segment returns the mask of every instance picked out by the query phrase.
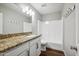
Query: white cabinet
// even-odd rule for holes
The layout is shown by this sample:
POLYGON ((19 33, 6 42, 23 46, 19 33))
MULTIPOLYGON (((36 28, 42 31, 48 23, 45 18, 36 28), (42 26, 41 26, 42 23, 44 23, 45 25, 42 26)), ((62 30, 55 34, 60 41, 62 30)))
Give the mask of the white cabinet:
MULTIPOLYGON (((5 56, 17 56, 21 54, 22 52, 29 50, 29 42, 25 43, 12 49, 4 53, 5 56)), ((25 53, 23 53, 23 54, 24 54, 25 53)))
POLYGON ((41 52, 41 41, 40 37, 38 39, 37 37, 37 42, 36 46, 37 44, 36 55, 39 56, 41 52))
POLYGON ((17 56, 29 56, 29 50, 25 49, 27 50, 25 50, 20 54, 17 56))
POLYGON ((1 55, 8 56, 39 56, 41 52, 41 44, 40 37, 38 37, 36 38, 31 40, 26 42, 27 43, 24 43, 13 48, 1 54, 0 52, 0 57, 1 55))
POLYGON ((32 44, 34 45, 30 47, 30 56, 36 56, 36 44, 32 44))
POLYGON ((37 38, 31 41, 30 44, 30 56, 39 56, 41 52, 41 42, 40 38, 41 37, 37 38))
POLYGON ((32 56, 36 56, 36 45, 37 47, 36 43, 36 39, 32 40, 30 42, 30 51, 29 55, 32 56))

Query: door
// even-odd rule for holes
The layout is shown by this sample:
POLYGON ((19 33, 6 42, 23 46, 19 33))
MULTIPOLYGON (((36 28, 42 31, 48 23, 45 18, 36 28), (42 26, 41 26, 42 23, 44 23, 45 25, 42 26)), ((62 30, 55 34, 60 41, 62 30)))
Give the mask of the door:
POLYGON ((41 37, 39 37, 38 39, 37 37, 37 42, 36 47, 37 45, 36 50, 36 55, 39 56, 41 52, 41 37))
POLYGON ((29 55, 32 56, 36 56, 36 44, 34 44, 34 45, 30 47, 30 51, 29 55))
POLYGON ((63 28, 64 32, 63 35, 64 33, 64 39, 63 37, 64 41, 63 40, 64 43, 63 44, 65 55, 70 56, 75 56, 77 54, 76 41, 76 20, 75 16, 76 18, 75 11, 73 11, 68 17, 64 19, 64 23, 62 24, 64 24, 63 28))
POLYGON ((29 56, 29 51, 28 50, 24 50, 21 54, 18 55, 20 56, 29 56))
POLYGON ((35 39, 31 41, 30 42, 30 51, 29 55, 32 56, 39 56, 41 52, 41 39, 40 38, 42 37, 40 37, 35 39))
POLYGON ((29 55, 32 56, 36 56, 36 39, 32 40, 30 42, 30 50, 29 53, 30 51, 29 55))

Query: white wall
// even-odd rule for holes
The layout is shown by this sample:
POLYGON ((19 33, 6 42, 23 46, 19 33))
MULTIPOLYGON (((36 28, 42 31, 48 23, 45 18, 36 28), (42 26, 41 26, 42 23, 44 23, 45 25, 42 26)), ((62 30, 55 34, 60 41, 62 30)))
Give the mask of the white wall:
POLYGON ((36 11, 35 14, 32 18, 32 30, 33 34, 40 34, 38 33, 39 31, 39 27, 38 29, 39 25, 39 22, 41 19, 40 13, 39 15, 36 11))
POLYGON ((4 33, 3 32, 3 15, 4 14, 0 13, 0 34, 4 33))
MULTIPOLYGON (((77 36, 76 36, 78 32, 76 31, 77 29, 77 25, 76 18, 77 20, 76 15, 77 17, 76 12, 78 11, 75 10, 70 13, 70 16, 69 14, 68 16, 69 9, 68 11, 69 7, 71 10, 74 6, 74 3, 70 4, 72 3, 67 3, 69 4, 64 4, 63 15, 62 14, 63 22, 63 26, 64 24, 63 28, 64 26, 63 31, 63 47, 65 55, 69 56, 73 56, 76 55, 76 51, 71 49, 71 47, 76 47, 76 42, 77 36), (64 17, 64 15, 68 15, 67 17, 64 17)), ((76 7, 76 6, 75 5, 75 7, 76 7)))
POLYGON ((37 34, 37 20, 38 20, 35 14, 33 17, 32 15, 32 32, 33 34, 37 34))
POLYGON ((27 17, 20 13, 8 7, 4 6, 0 4, 0 12, 3 13, 3 24, 4 22, 3 27, 3 33, 12 33, 23 32, 23 23, 26 19, 29 23, 29 19, 27 17))
POLYGON ((76 30, 77 32, 77 42, 79 45, 79 3, 77 3, 76 6, 76 20, 77 18, 76 24, 78 25, 76 30))
POLYGON ((38 20, 38 34, 41 34, 42 26, 42 21, 40 20, 38 20))

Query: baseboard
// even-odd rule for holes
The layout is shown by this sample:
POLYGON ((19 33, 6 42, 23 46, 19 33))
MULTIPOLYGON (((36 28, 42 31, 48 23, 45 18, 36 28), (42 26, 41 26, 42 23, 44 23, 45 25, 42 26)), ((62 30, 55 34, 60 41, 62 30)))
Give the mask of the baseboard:
POLYGON ((63 49, 63 45, 61 44, 54 43, 48 42, 47 44, 47 48, 49 48, 57 50, 64 51, 63 49))

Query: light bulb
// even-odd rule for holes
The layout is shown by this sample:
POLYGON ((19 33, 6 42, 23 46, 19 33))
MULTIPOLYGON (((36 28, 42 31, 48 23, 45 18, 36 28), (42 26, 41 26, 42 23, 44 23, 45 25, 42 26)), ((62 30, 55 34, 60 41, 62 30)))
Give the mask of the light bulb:
POLYGON ((22 11, 25 12, 27 12, 29 8, 30 7, 24 7, 22 11))
POLYGON ((30 16, 32 16, 32 9, 29 10, 30 16))
POLYGON ((32 15, 35 15, 35 12, 32 11, 32 15))
POLYGON ((49 24, 48 20, 47 22, 46 20, 45 24, 49 24))

